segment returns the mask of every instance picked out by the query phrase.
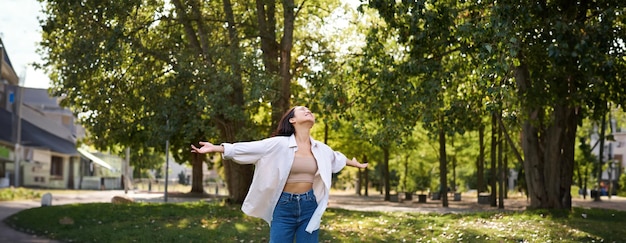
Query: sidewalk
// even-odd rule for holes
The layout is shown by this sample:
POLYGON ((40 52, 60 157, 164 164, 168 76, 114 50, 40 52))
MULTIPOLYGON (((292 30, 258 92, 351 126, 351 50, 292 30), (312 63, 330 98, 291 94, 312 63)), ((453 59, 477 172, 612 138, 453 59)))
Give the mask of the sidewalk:
MULTIPOLYGON (((454 201, 449 197, 449 207, 445 208, 441 206, 441 200, 432 200, 428 198, 426 203, 417 203, 417 199, 411 201, 395 202, 384 201, 384 197, 377 193, 368 197, 360 196, 350 193, 332 192, 330 198, 329 207, 361 211, 413 212, 432 213, 455 213, 485 211, 497 211, 501 209, 488 205, 478 204, 475 196, 463 194, 461 201, 454 201)), ((164 203, 164 193, 146 193, 129 191, 126 195, 122 189, 110 191, 76 191, 76 193, 65 193, 53 194, 52 205, 58 205, 78 203, 105 202, 110 202, 114 196, 124 196, 132 198, 137 202, 145 202, 164 203)), ((41 206, 41 200, 28 200, 24 201, 0 201, 0 242, 23 243, 59 243, 58 241, 42 238, 24 233, 11 228, 3 222, 6 218, 22 210, 41 206)), ((602 208, 626 211, 626 198, 614 196, 610 199, 603 197, 601 202, 594 202, 591 198, 584 199, 576 197, 571 200, 574 207, 593 208, 602 208)), ((504 200, 504 210, 524 210, 529 202, 524 198, 518 197, 504 200)), ((204 198, 182 197, 168 196, 168 203, 204 200, 204 198)))
POLYGON ((20 211, 28 208, 37 207, 40 205, 35 202, 29 201, 12 201, 6 202, 2 201, 4 202, 0 202, 0 242, 33 243, 55 243, 59 241, 57 241, 41 238, 18 231, 10 227, 4 223, 4 219, 20 211))
MULTIPOLYGON (((452 197, 448 197, 448 208, 443 208, 441 200, 432 200, 428 198, 426 203, 418 203, 416 198, 410 201, 394 202, 384 201, 384 196, 376 193, 367 197, 354 195, 354 193, 336 193, 331 194, 329 207, 339 208, 358 211, 376 211, 399 212, 443 213, 481 212, 505 210, 512 211, 523 211, 531 203, 524 197, 512 195, 507 199, 504 200, 504 209, 500 209, 497 207, 492 207, 488 204, 478 204, 476 196, 472 194, 462 194, 462 201, 453 201, 452 197)), ((577 197, 572 198, 572 206, 584 208, 600 208, 626 211, 626 198, 613 195, 610 199, 604 195, 599 203, 590 198, 584 199, 577 197)))

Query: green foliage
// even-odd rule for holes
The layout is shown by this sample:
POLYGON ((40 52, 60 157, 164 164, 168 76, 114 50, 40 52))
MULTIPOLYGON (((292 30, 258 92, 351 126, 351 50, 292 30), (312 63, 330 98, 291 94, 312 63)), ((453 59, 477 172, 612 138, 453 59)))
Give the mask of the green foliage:
MULTIPOLYGON (((626 224, 622 219, 626 216, 625 212, 611 210, 574 208, 572 212, 543 210, 516 212, 485 212, 454 214, 440 214, 372 212, 352 211, 332 208, 327 210, 323 218, 320 234, 320 242, 398 242, 447 241, 494 242, 619 242, 626 231, 626 224)), ((269 227, 264 221, 246 216, 240 210, 238 206, 231 206, 216 202, 195 202, 191 203, 147 204, 143 203, 125 204, 95 203, 66 205, 34 208, 22 211, 4 220, 10 226, 28 233, 63 241, 82 242, 235 242, 264 242, 268 241, 269 227)))
POLYGON ((623 170, 619 179, 619 183, 620 187, 618 191, 618 195, 621 196, 626 196, 626 173, 624 173, 623 170))
POLYGON ((430 188, 431 177, 430 176, 426 171, 419 171, 418 174, 413 176, 413 178, 412 182, 414 183, 414 187, 407 187, 409 192, 410 191, 419 191, 423 194, 425 190, 430 188))
POLYGON ((0 189, 0 201, 22 200, 37 199, 41 198, 41 194, 40 192, 25 188, 19 187, 17 188, 11 187, 7 188, 4 188, 0 189))
MULTIPOLYGON (((348 155, 368 156, 376 183, 389 184, 388 170, 396 170, 407 190, 424 187, 427 177, 436 181, 437 146, 433 137, 442 129, 448 137, 447 167, 455 160, 457 168, 457 185, 471 185, 476 176, 472 172, 477 152, 473 131, 488 120, 488 114, 499 112, 512 139, 518 139, 522 124, 529 122, 536 134, 523 134, 527 139, 535 136, 545 138, 559 137, 548 133, 551 124, 561 116, 553 111, 560 107, 575 108, 576 113, 566 119, 581 124, 584 117, 596 119, 607 111, 609 103, 622 104, 626 103, 624 46, 622 40, 626 38, 625 1, 611 0, 591 6, 581 2, 553 1, 540 4, 530 1, 370 1, 356 13, 332 0, 299 5, 294 32, 291 90, 293 103, 309 106, 319 116, 314 138, 327 138, 330 145, 348 155), (353 24, 341 31, 326 35, 319 30, 328 30, 342 9, 353 24), (406 157, 411 162, 405 170, 402 162, 406 157), (538 116, 529 120, 530 113, 538 116)), ((235 1, 232 5, 236 17, 234 25, 225 24, 224 2, 214 1, 47 1, 42 21, 44 62, 40 66, 48 70, 54 83, 52 93, 65 97, 62 102, 80 116, 96 147, 118 151, 130 145, 134 166, 153 169, 164 150, 165 139, 170 141, 176 161, 190 161, 188 145, 199 140, 228 141, 262 138, 268 134, 273 102, 280 91, 274 88, 278 73, 268 70, 262 53, 254 1, 235 1), (234 37, 227 32, 235 26, 234 37)), ((272 44, 277 46, 282 22, 271 16, 272 44)), ((576 163, 586 169, 590 160, 579 153, 576 163)), ((349 183, 354 175, 345 172, 344 183, 349 183)), ((284 12, 281 4, 275 4, 277 16, 284 12)), ((541 154, 560 153, 562 147, 541 154)), ((538 143, 536 148, 553 148, 538 143)), ((550 158, 544 161, 562 161, 550 158)))
POLYGON ((397 70, 398 66, 403 60, 400 46, 393 39, 392 32, 386 31, 382 26, 372 28, 368 34, 367 39, 368 45, 364 48, 362 56, 352 69, 358 70, 358 76, 350 95, 360 109, 354 111, 359 115, 355 117, 354 125, 361 136, 378 147, 389 148, 395 144, 401 144, 413 130, 420 110, 416 86, 413 80, 397 70))
POLYGON ((165 160, 165 156, 161 153, 157 152, 157 150, 151 147, 141 147, 134 149, 130 149, 130 161, 132 161, 134 166, 138 167, 137 168, 149 170, 152 169, 161 169, 165 160))
MULTIPOLYGON (((550 196, 560 194, 555 191, 569 187, 569 180, 559 180, 566 184, 537 185, 536 181, 548 181, 543 175, 572 177, 569 169, 550 171, 550 168, 563 168, 550 163, 562 163, 564 168, 573 168, 573 157, 560 158, 563 151, 574 151, 574 142, 572 136, 584 117, 596 119, 607 112, 609 103, 624 104, 626 100, 624 94, 626 65, 623 56, 625 32, 623 27, 626 5, 623 1, 612 0, 599 5, 582 2, 554 1, 543 2, 521 1, 381 1, 368 1, 368 6, 376 10, 385 21, 384 32, 400 46, 385 54, 372 55, 370 63, 383 63, 384 69, 370 73, 396 80, 414 80, 416 86, 414 95, 397 101, 409 103, 419 95, 420 118, 431 137, 444 130, 448 135, 474 130, 484 122, 485 114, 504 114, 505 125, 518 126, 526 123, 525 129, 506 129, 510 131, 521 131, 527 142, 523 157, 527 168, 545 167, 545 171, 527 171, 531 185, 538 186, 530 191, 550 196), (551 139, 535 140, 531 138, 551 138, 570 137, 555 147, 551 139)), ((367 50, 378 50, 382 42, 376 38, 369 38, 367 50)), ((550 201, 561 202, 565 198, 558 198, 550 201)), ((371 33, 383 32, 374 28, 371 33)), ((532 201, 543 196, 532 196, 532 201)), ((393 86, 393 80, 385 84, 393 86)))
MULTIPOLYGON (((216 128, 210 124, 216 120, 206 119, 217 112, 215 107, 227 107, 224 97, 229 97, 232 93, 229 71, 220 66, 209 64, 218 61, 217 56, 204 60, 190 42, 191 37, 182 33, 187 19, 175 17, 176 8, 166 10, 162 1, 105 1, 84 3, 56 1, 48 1, 45 8, 46 17, 42 22, 43 33, 42 50, 44 54, 45 66, 51 74, 53 82, 52 90, 55 95, 67 97, 61 102, 79 115, 90 136, 90 142, 100 149, 113 149, 129 146, 135 149, 144 149, 163 153, 168 138, 179 161, 188 161, 181 153, 187 154, 189 144, 200 137, 216 137, 216 128)), ((204 50, 205 57, 227 51, 221 49, 223 40, 204 50)), ((225 35, 217 29, 208 28, 214 37, 225 35)), ((240 112, 228 112, 232 116, 241 118, 240 112)), ((218 13, 206 12, 207 17, 218 13)), ((218 56, 227 59, 229 55, 224 54, 218 56)))
POLYGON ((592 172, 597 171, 593 168, 597 167, 598 161, 596 156, 592 154, 592 146, 586 137, 590 137, 592 133, 591 128, 588 127, 589 122, 585 124, 588 129, 584 129, 585 126, 581 129, 577 138, 579 139, 578 148, 576 151, 576 157, 575 161, 576 167, 574 181, 577 182, 577 186, 581 188, 593 188, 592 184, 595 180, 590 179, 598 177, 592 172))

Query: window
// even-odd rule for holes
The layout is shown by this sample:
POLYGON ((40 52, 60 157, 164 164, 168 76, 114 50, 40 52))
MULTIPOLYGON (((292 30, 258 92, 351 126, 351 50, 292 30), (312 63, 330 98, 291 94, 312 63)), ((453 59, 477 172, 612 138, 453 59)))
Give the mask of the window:
POLYGON ((58 176, 62 177, 63 175, 63 158, 61 157, 56 156, 52 156, 51 160, 50 175, 53 176, 58 176))

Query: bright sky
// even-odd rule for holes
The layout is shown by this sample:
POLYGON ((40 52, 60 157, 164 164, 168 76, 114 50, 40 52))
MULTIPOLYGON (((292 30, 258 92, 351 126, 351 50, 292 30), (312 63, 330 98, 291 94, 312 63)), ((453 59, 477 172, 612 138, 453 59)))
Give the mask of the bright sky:
POLYGON ((40 88, 48 88, 50 85, 50 80, 44 72, 39 70, 35 70, 31 63, 41 62, 42 58, 36 52, 37 44, 41 39, 41 30, 38 20, 38 16, 41 16, 41 4, 36 0, 0 0, 0 36, 1 37, 14 69, 25 87, 40 88))

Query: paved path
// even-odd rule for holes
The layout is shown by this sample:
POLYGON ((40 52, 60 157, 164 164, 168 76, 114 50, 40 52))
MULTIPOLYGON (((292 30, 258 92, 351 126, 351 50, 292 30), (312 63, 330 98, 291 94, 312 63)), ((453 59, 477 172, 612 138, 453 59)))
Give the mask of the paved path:
MULTIPOLYGON (((366 211, 413 212, 455 213, 481 211, 496 211, 501 209, 487 205, 480 205, 476 203, 476 197, 471 195, 463 195, 461 201, 449 200, 449 207, 445 208, 441 207, 441 201, 428 199, 426 203, 417 203, 416 201, 388 202, 383 200, 383 196, 378 194, 365 197, 344 193, 331 193, 329 207, 366 211)), ((136 193, 131 191, 127 194, 122 191, 76 191, 76 193, 65 193, 53 194, 52 205, 98 202, 110 202, 114 196, 126 196, 142 202, 164 202, 163 193, 136 193)), ((27 200, 23 201, 0 201, 0 242, 23 243, 58 243, 58 241, 42 238, 17 231, 4 223, 4 219, 22 210, 41 206, 41 202, 37 200, 27 200)), ((576 198, 572 199, 574 207, 595 208, 605 208, 626 211, 626 198, 618 197, 607 198, 603 197, 601 202, 595 202, 589 199, 576 198)), ((523 210, 528 204, 525 198, 518 198, 504 200, 505 210, 523 210)), ((198 198, 169 196, 167 202, 179 202, 203 200, 198 198)))
MULTIPOLYGON (((330 207, 341 208, 350 210, 365 211, 411 212, 436 213, 455 213, 485 211, 495 211, 502 210, 497 207, 491 207, 490 205, 478 204, 476 196, 469 194, 462 194, 462 201, 453 201, 452 197, 448 197, 449 205, 447 208, 441 207, 441 200, 431 200, 428 198, 426 203, 418 203, 416 197, 410 201, 394 202, 384 201, 384 197, 378 194, 365 197, 352 194, 346 194, 336 193, 331 195, 330 200, 330 207)), ((626 198, 614 196, 610 199, 604 196, 600 202, 596 202, 589 198, 585 199, 576 197, 572 199, 572 203, 573 207, 591 208, 602 208, 626 211, 626 198)), ((525 197, 513 196, 504 200, 504 210, 509 210, 518 211, 525 210, 529 203, 525 197)))

